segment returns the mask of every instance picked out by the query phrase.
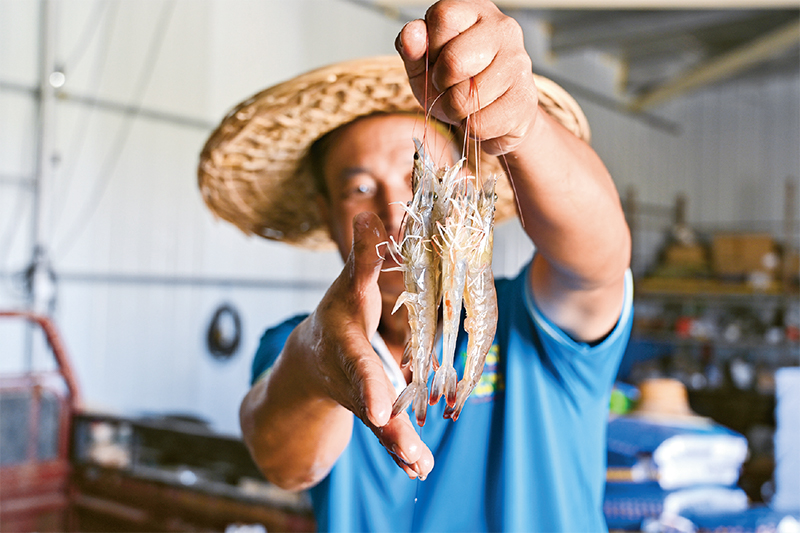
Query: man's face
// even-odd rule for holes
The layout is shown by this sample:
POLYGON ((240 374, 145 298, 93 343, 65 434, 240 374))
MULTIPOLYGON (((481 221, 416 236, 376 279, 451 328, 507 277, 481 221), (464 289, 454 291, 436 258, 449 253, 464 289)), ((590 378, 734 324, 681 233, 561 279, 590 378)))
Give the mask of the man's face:
MULTIPOLYGON (((329 202, 320 202, 323 218, 327 223, 331 237, 336 243, 344 260, 348 256, 352 245, 352 220, 358 213, 370 211, 378 215, 385 227, 388 235, 399 241, 404 214, 403 206, 412 198, 411 179, 414 151, 413 137, 425 138, 426 148, 438 165, 454 163, 445 136, 430 126, 425 136, 425 125, 422 119, 404 115, 378 115, 363 118, 343 127, 335 133, 323 163, 323 172, 330 198, 329 202)), ((401 272, 382 272, 379 282, 382 292, 389 297, 395 297, 404 290, 401 272)), ((384 268, 395 266, 387 252, 384 268)))

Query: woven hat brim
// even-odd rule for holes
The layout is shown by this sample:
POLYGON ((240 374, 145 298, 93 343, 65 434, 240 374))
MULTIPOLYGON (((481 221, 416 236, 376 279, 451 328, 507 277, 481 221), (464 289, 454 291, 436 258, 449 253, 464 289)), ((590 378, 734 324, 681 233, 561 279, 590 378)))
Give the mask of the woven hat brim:
MULTIPOLYGON (((310 145, 323 135, 360 117, 380 113, 424 113, 411 90, 402 61, 398 56, 382 56, 343 62, 311 71, 262 91, 242 102, 229 112, 209 138, 201 152, 198 170, 198 182, 204 201, 215 215, 232 223, 245 232, 311 249, 331 249, 335 247, 316 208, 317 193, 313 178, 303 163, 310 145)), ((540 105, 570 131, 587 142, 591 139, 588 122, 580 107, 569 94, 551 80, 536 76, 540 105)), ((478 157, 473 152, 468 163, 474 172, 476 159, 480 161, 481 174, 498 174, 496 222, 500 222, 516 215, 516 205, 511 186, 497 158, 483 153, 478 157)))

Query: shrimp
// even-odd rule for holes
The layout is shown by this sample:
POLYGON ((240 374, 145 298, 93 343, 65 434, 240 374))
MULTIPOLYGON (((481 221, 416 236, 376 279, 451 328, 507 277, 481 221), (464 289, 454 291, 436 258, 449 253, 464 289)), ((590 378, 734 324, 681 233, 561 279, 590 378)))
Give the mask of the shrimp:
POLYGON ((435 213, 440 195, 440 179, 436 168, 419 140, 414 139, 416 149, 412 174, 413 197, 409 204, 403 206, 407 215, 403 237, 399 245, 391 237, 389 249, 400 266, 390 270, 403 271, 405 289, 396 302, 393 313, 402 305, 406 305, 411 335, 404 352, 403 363, 412 365, 412 380, 398 397, 393 405, 392 416, 396 416, 410 405, 415 413, 418 425, 423 426, 426 418, 428 399, 428 378, 434 357, 434 343, 436 334, 440 293, 440 281, 441 271, 439 255, 434 251, 431 241, 435 225, 435 213))
POLYGON ((498 313, 493 274, 491 269, 495 204, 495 177, 485 179, 482 187, 476 186, 476 176, 460 177, 465 158, 450 167, 436 168, 418 139, 414 139, 416 149, 412 174, 413 198, 403 207, 407 214, 402 241, 398 244, 391 236, 389 249, 399 266, 388 270, 403 271, 405 289, 396 302, 393 313, 404 304, 408 311, 410 335, 400 366, 411 364, 412 380, 394 402, 392 418, 412 405, 419 426, 424 426, 428 404, 433 405, 444 395, 447 405, 443 417, 457 420, 467 399, 478 383, 496 331, 498 313), (462 306, 467 310, 464 328, 468 335, 467 356, 464 373, 460 382, 453 364, 462 306), (443 345, 441 366, 436 359, 434 347, 440 300, 443 304, 443 345), (429 394, 428 379, 432 366, 435 371, 429 394))
POLYGON ((493 242, 493 228, 496 196, 494 190, 496 179, 492 177, 485 180, 482 188, 476 196, 475 202, 469 204, 473 209, 471 216, 473 235, 472 244, 469 249, 464 296, 464 304, 467 314, 464 324, 464 328, 468 335, 467 357, 462 378, 458 385, 454 405, 448 404, 443 417, 457 420, 467 399, 478 383, 482 374, 486 357, 491 347, 496 332, 498 313, 496 293, 491 265, 493 242))
POLYGON ((449 407, 455 404, 458 378, 453 364, 467 274, 469 248, 471 244, 471 230, 468 226, 470 213, 469 199, 474 193, 471 179, 458 180, 454 178, 461 166, 463 160, 443 175, 445 215, 441 222, 437 222, 438 234, 434 236, 441 256, 442 274, 443 344, 441 365, 435 374, 431 389, 430 404, 436 404, 443 394, 449 407), (461 181, 464 186, 458 186, 461 181))

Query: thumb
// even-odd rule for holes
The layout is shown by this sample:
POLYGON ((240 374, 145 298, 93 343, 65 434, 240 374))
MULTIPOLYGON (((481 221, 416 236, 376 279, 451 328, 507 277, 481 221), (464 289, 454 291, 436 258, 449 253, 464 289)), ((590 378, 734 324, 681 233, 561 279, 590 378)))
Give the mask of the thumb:
MULTIPOLYGON (((353 244, 348 261, 352 285, 354 291, 361 303, 363 313, 361 317, 366 336, 360 340, 366 344, 362 347, 365 352, 373 351, 368 340, 377 330, 381 312, 381 297, 378 285, 378 279, 384 260, 378 252, 378 246, 388 239, 383 223, 375 213, 363 212, 353 218, 353 244)), ((355 381, 360 392, 360 400, 364 410, 365 420, 377 428, 389 422, 393 397, 393 389, 387 378, 382 365, 376 358, 360 359, 360 364, 356 366, 358 377, 355 381)))
POLYGON ((407 23, 398 34, 395 41, 395 47, 403 60, 408 74, 410 78, 414 78, 424 74, 426 70, 428 60, 434 61, 425 55, 428 50, 428 44, 427 27, 424 20, 418 19, 407 23))
POLYGON ((384 260, 377 250, 380 244, 387 241, 387 235, 383 224, 376 214, 369 212, 362 212, 353 218, 353 242, 351 252, 347 261, 349 265, 352 280, 356 291, 363 293, 373 287, 377 287, 377 282, 384 260))

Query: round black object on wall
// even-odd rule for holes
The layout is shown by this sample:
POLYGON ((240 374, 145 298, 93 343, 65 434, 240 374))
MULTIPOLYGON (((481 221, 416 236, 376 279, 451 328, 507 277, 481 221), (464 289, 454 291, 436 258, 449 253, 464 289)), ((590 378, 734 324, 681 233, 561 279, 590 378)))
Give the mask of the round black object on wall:
POLYGON ((231 304, 221 304, 214 314, 208 327, 207 334, 207 347, 212 356, 221 360, 226 360, 233 356, 238 349, 241 339, 241 320, 238 312, 231 304))

